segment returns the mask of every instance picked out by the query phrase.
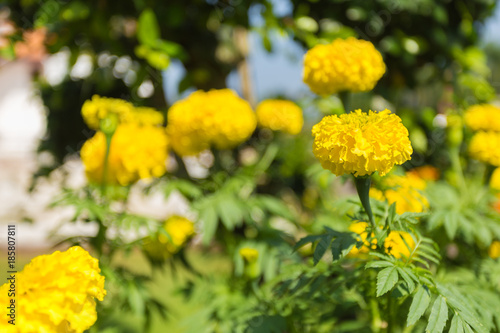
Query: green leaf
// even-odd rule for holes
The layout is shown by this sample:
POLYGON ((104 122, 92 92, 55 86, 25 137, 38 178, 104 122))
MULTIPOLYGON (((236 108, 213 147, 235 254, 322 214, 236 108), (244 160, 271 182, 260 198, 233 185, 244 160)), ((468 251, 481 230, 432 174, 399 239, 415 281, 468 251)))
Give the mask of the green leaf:
POLYGON ((323 235, 309 235, 299 240, 294 247, 294 251, 295 251, 305 245, 305 244, 312 243, 323 237, 323 235))
POLYGON ((316 265, 321 259, 329 248, 333 238, 333 236, 326 234, 321 238, 316 247, 313 255, 314 265, 316 265))
POLYGON ((428 324, 426 328, 426 332, 435 333, 441 333, 445 326, 446 322, 448 318, 448 307, 445 298, 439 295, 436 299, 432 308, 428 324))
POLYGON ((458 227, 458 220, 457 216, 459 213, 455 211, 452 211, 444 217, 444 224, 445 230, 449 239, 453 240, 456 234, 458 227))
POLYGON ((405 281, 408 288, 408 292, 411 293, 412 293, 415 288, 415 284, 413 280, 409 274, 407 272, 405 268, 398 267, 397 269, 399 273, 399 274, 403 279, 405 281))
POLYGON ((378 297, 384 294, 393 288, 396 283, 397 283, 398 279, 398 273, 396 267, 389 267, 382 270, 378 273, 377 280, 377 297, 378 297))
POLYGON ((161 38, 160 34, 160 30, 154 11, 149 8, 143 11, 139 17, 138 21, 137 32, 137 37, 139 42, 147 45, 151 47, 156 47, 157 41, 161 38))
POLYGON ((218 224, 217 215, 214 207, 210 205, 206 205, 208 206, 200 212, 200 220, 203 221, 203 236, 202 240, 205 245, 208 245, 214 236, 216 232, 218 224))
POLYGON ((356 242, 357 241, 353 238, 351 233, 343 233, 337 236, 331 245, 331 250, 333 258, 333 260, 338 260, 342 257, 348 254, 356 242))
POLYGON ((458 314, 455 314, 451 322, 449 333, 464 333, 463 321, 462 320, 459 316, 458 314))
POLYGON ((385 261, 372 261, 365 265, 365 269, 372 268, 377 268, 390 267, 394 267, 394 263, 393 262, 385 261))
POLYGON ((421 317, 425 312, 429 305, 430 301, 430 294, 428 289, 424 286, 420 286, 417 291, 413 299, 409 312, 407 320, 407 326, 414 325, 421 317))

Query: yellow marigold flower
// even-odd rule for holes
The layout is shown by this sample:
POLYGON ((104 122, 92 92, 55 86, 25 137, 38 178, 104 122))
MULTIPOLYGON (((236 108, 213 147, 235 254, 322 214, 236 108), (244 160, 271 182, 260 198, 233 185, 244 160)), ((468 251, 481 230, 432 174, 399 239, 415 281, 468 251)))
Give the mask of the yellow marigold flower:
POLYGON ((495 169, 491 177, 490 182, 490 187, 495 190, 498 191, 500 191, 500 167, 499 167, 495 169))
POLYGON ((135 107, 130 103, 125 100, 105 97, 94 95, 91 100, 87 100, 82 107, 81 112, 84 120, 89 127, 96 130, 100 129, 100 121, 112 116, 116 117, 117 123, 136 123, 142 125, 162 125, 164 121, 163 115, 155 109, 147 107, 135 107))
POLYGON ((110 98, 94 95, 91 100, 88 100, 83 104, 81 112, 85 123, 92 129, 98 130, 100 127, 100 121, 112 115, 116 116, 120 122, 128 118, 134 107, 132 104, 121 99, 110 98))
POLYGON ((325 45, 317 45, 308 51, 304 58, 304 63, 303 80, 313 92, 319 95, 328 95, 343 91, 350 91, 355 92, 364 91, 368 91, 372 89, 385 72, 386 68, 381 55, 370 42, 352 37, 345 39, 336 39, 332 43, 325 45))
POLYGON ((370 191, 370 196, 381 201, 387 200, 389 204, 396 203, 396 214, 402 214, 406 212, 422 212, 428 209, 429 203, 426 197, 421 193, 426 187, 425 181, 421 178, 411 173, 407 173, 405 176, 391 175, 385 178, 382 184, 388 188, 383 192, 373 188, 370 191))
POLYGON ((363 242, 363 246, 361 248, 353 247, 349 253, 350 256, 355 256, 361 254, 365 254, 369 252, 370 248, 374 250, 377 246, 377 239, 375 238, 373 233, 371 233, 371 239, 372 237, 371 243, 367 241, 368 236, 368 232, 366 230, 369 225, 367 222, 358 222, 350 225, 349 230, 359 235, 360 236, 355 239, 359 242, 363 242))
POLYGON ((245 261, 249 263, 252 263, 257 261, 259 255, 259 251, 256 249, 248 247, 244 247, 239 250, 239 254, 241 258, 245 261))
POLYGON ((398 259, 404 256, 404 257, 408 258, 410 256, 411 252, 415 247, 415 242, 413 238, 409 233, 402 231, 391 231, 384 241, 385 252, 388 254, 393 256, 398 259))
POLYGON ((500 241, 493 241, 490 246, 488 253, 489 255, 492 259, 496 259, 500 257, 500 241))
POLYGON ((472 138, 469 145, 469 152, 472 157, 482 162, 490 164, 494 166, 500 167, 500 132, 495 132, 491 131, 487 132, 481 131, 475 134, 472 138))
POLYGON ((186 218, 179 216, 172 216, 166 220, 163 228, 167 235, 160 233, 157 239, 146 238, 144 245, 144 249, 154 258, 162 260, 167 259, 179 251, 185 244, 195 233, 194 223, 186 218))
POLYGON ((284 100, 264 100, 257 106, 256 113, 258 122, 261 127, 270 129, 274 131, 282 131, 294 135, 300 133, 303 125, 303 118, 302 109, 293 102, 284 100))
MULTIPOLYGON (((95 299, 102 301, 106 293, 104 286, 104 277, 100 275, 100 271, 97 260, 81 247, 75 246, 63 252, 57 251, 50 255, 44 255, 34 258, 21 272, 16 275, 16 303, 17 313, 15 326, 8 323, 6 318, 0 321, 0 331, 16 333, 46 333, 57 332, 80 333, 90 328, 97 321, 96 304, 95 299)), ((8 292, 11 283, 7 283, 0 287, 0 303, 5 310, 10 303, 8 292)))
POLYGON ((400 118, 388 110, 377 112, 362 113, 361 110, 339 116, 335 115, 324 117, 321 122, 315 125, 311 131, 314 137, 313 152, 325 169, 329 170, 338 176, 345 174, 353 174, 357 176, 369 175, 377 171, 382 176, 391 170, 394 165, 403 163, 409 159, 413 151, 410 143, 408 130, 403 125, 400 118))
MULTIPOLYGON (((111 184, 118 184, 124 186, 128 185, 140 179, 145 179, 153 177, 160 177, 165 173, 166 169, 165 165, 167 157, 168 139, 163 128, 150 126, 141 126, 132 123, 119 125, 116 131, 112 137, 111 142, 106 179, 106 183, 111 184)), ((103 179, 104 163, 106 148, 106 138, 103 132, 97 132, 93 137, 85 142, 81 150, 81 158, 85 166, 86 174, 89 181, 96 183, 101 183, 103 179)))
POLYGON ((226 89, 194 92, 186 99, 176 102, 170 109, 167 116, 168 123, 167 130, 174 151, 181 156, 194 155, 213 146, 219 149, 231 149, 244 141, 254 132, 256 125, 256 117, 249 103, 237 96, 232 90, 226 89))
POLYGON ((440 172, 438 168, 429 165, 425 165, 423 166, 417 167, 409 171, 408 174, 412 174, 426 181, 434 181, 438 180, 440 176, 440 172))
POLYGON ((496 106, 489 104, 473 105, 466 111, 464 117, 466 125, 473 130, 476 131, 482 130, 483 131, 493 131, 500 132, 500 108, 496 106))

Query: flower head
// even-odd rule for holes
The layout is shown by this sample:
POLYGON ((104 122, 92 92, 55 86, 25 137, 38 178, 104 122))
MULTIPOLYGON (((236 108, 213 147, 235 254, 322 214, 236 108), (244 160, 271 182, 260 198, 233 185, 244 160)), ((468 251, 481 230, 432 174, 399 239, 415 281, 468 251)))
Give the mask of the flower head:
POLYGON ((308 51, 304 58, 304 66, 303 79, 313 92, 320 95, 327 95, 336 93, 342 91, 350 91, 354 92, 363 91, 368 91, 372 89, 385 72, 386 68, 381 55, 370 42, 351 37, 346 39, 336 39, 332 43, 325 45, 317 45, 308 51))
POLYGON ((382 176, 391 170, 394 165, 403 163, 409 159, 413 151, 408 136, 408 131, 401 122, 401 118, 387 110, 376 112, 363 113, 360 109, 354 112, 340 116, 335 115, 324 117, 321 122, 315 125, 311 131, 314 137, 313 152, 324 168, 339 176, 345 174, 353 174, 357 176, 369 175, 377 171, 382 176))
POLYGON ((167 116, 168 120, 167 132, 171 141, 172 147, 176 153, 182 156, 195 155, 213 146, 219 149, 231 149, 244 141, 254 132, 256 125, 256 117, 248 102, 238 97, 232 90, 226 89, 194 92, 186 99, 176 102, 170 109, 167 116))
MULTIPOLYGON (((100 271, 97 259, 91 257, 89 253, 79 246, 75 246, 63 252, 57 251, 52 254, 35 257, 16 277, 17 283, 16 303, 19 312, 15 326, 9 325, 5 319, 0 322, 0 330, 6 332, 32 333, 39 332, 63 332, 80 333, 90 328, 97 321, 96 304, 95 299, 102 301, 106 293, 104 286, 104 277, 100 275, 100 271)), ((10 283, 6 283, 0 289, 0 302, 5 308, 9 302, 7 296, 10 283)))
POLYGON ((437 168, 433 166, 429 165, 425 165, 423 166, 417 167, 410 170, 408 173, 416 176, 426 181, 435 181, 439 179, 440 175, 440 170, 437 168))
MULTIPOLYGON (((119 125, 112 137, 105 180, 107 184, 112 184, 126 186, 140 179, 145 179, 153 177, 160 177, 165 173, 166 169, 165 163, 167 158, 168 140, 163 128, 151 126, 141 126, 131 123, 119 125)), ((85 142, 81 150, 81 157, 84 164, 87 177, 91 182, 100 183, 103 181, 104 166, 104 161, 106 153, 106 138, 105 134, 101 132, 97 132, 93 137, 85 142)))
POLYGON ((83 104, 81 112, 85 122, 91 129, 100 130, 101 121, 112 116, 116 118, 117 123, 135 123, 143 125, 159 125, 163 124, 164 118, 161 113, 152 108, 144 107, 135 107, 130 103, 121 99, 111 98, 94 95, 91 100, 88 100, 83 104))
POLYGON ((493 131, 500 132, 500 108, 496 106, 489 104, 482 104, 480 105, 474 105, 469 108, 465 113, 464 117, 466 125, 473 130, 476 131, 482 130, 483 131, 493 131))
POLYGON ((147 238, 144 244, 144 248, 153 258, 163 260, 167 259, 180 250, 195 233, 194 223, 186 218, 179 216, 173 216, 168 218, 163 226, 163 228, 167 235, 159 233, 157 239, 147 238))
POLYGON ((281 100, 264 100, 257 106, 256 113, 258 122, 261 127, 270 129, 276 131, 282 131, 294 135, 300 133, 303 125, 303 116, 301 108, 291 101, 281 100))
POLYGON ((415 247, 415 242, 413 238, 409 233, 402 231, 391 231, 384 241, 385 252, 388 254, 393 256, 398 259, 404 256, 404 257, 409 258, 411 252, 415 247))
POLYGON ((370 196, 382 201, 387 200, 389 204, 396 203, 396 213, 401 214, 408 212, 418 213, 427 210, 429 206, 429 202, 422 192, 427 186, 424 180, 412 173, 408 172, 405 176, 391 175, 383 179, 382 184, 385 188, 384 192, 373 188, 370 191, 370 196))
POLYGON ((500 241, 493 241, 490 246, 489 249, 488 253, 489 255, 492 259, 496 259, 500 257, 500 241))
POLYGON ((482 162, 490 164, 494 166, 500 167, 500 132, 487 131, 480 131, 475 134, 472 138, 469 145, 469 152, 472 157, 482 162))
POLYGON ((239 254, 241 258, 245 261, 249 263, 253 263, 253 262, 257 261, 259 255, 259 251, 256 249, 248 247, 244 247, 239 250, 239 254))

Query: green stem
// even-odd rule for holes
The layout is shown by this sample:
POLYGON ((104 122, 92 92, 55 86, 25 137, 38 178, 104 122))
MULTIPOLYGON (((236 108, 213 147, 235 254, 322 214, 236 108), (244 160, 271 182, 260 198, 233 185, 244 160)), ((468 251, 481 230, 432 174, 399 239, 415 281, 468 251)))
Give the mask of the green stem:
POLYGON ((369 192, 371 184, 371 176, 358 177, 354 176, 354 180, 357 192, 360 199, 361 203, 367 214, 374 233, 376 234, 378 233, 371 208, 369 197, 369 192))
POLYGON ((452 168, 456 176, 457 181, 459 188, 463 190, 464 191, 466 191, 466 187, 465 180, 462 167, 460 160, 460 154, 459 149, 458 147, 454 147, 450 149, 450 154, 452 166, 452 168))
POLYGON ((338 96, 342 102, 344 109, 346 113, 350 113, 351 112, 350 107, 350 92, 348 91, 343 91, 338 93, 338 96))
POLYGON ((491 177, 495 169, 495 167, 489 164, 485 166, 484 180, 484 184, 487 186, 489 186, 489 182, 490 184, 491 177))
POLYGON ((371 314, 372 319, 371 322, 371 328, 372 332, 376 332, 374 333, 380 332, 381 325, 382 319, 381 321, 379 306, 376 297, 376 275, 372 273, 371 275, 370 273, 370 286, 371 288, 369 298, 369 303, 371 314))
POLYGON ((387 319, 387 333, 393 333, 394 331, 394 320, 393 311, 394 313, 393 304, 393 300, 390 294, 391 293, 387 293, 387 319))

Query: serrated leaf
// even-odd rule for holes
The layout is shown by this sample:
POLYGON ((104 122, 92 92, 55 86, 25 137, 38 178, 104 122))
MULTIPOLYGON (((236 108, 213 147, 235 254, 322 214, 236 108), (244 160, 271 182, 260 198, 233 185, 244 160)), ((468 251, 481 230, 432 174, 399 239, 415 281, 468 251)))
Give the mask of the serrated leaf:
POLYGON ((314 265, 316 265, 321 259, 329 248, 333 238, 332 236, 327 234, 328 235, 323 235, 323 236, 318 243, 315 249, 313 256, 314 265))
POLYGON ((448 318, 448 307, 445 298, 439 295, 436 299, 432 308, 428 324, 426 328, 426 332, 435 333, 441 333, 445 326, 446 322, 448 318))
POLYGON ((334 261, 339 259, 344 256, 348 254, 348 253, 352 248, 356 242, 356 241, 352 236, 350 233, 343 233, 338 236, 338 237, 334 239, 331 245, 331 250, 333 258, 334 261))
POLYGON ((300 239, 295 245, 294 247, 294 251, 295 251, 305 245, 305 244, 312 243, 323 237, 323 235, 310 235, 300 239))
POLYGON ((458 314, 455 314, 451 322, 449 333, 464 333, 463 321, 462 320, 459 316, 458 314))
POLYGON ((415 283, 411 277, 404 268, 398 267, 397 269, 400 276, 402 277, 406 284, 408 288, 409 293, 412 293, 415 288, 415 283))
POLYGON ((384 294, 393 288, 396 283, 397 283, 398 279, 398 273, 396 267, 389 267, 380 271, 377 276, 377 297, 378 297, 384 294))
POLYGON ((429 305, 430 301, 430 293, 426 286, 420 286, 417 291, 413 299, 409 312, 407 320, 407 326, 414 325, 422 316, 425 312, 429 305))
POLYGON ((390 267, 394 267, 394 263, 393 262, 385 261, 372 261, 365 265, 365 269, 372 268, 377 268, 390 267))

